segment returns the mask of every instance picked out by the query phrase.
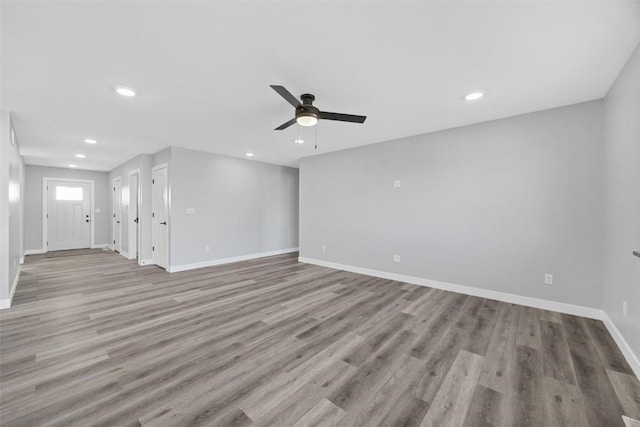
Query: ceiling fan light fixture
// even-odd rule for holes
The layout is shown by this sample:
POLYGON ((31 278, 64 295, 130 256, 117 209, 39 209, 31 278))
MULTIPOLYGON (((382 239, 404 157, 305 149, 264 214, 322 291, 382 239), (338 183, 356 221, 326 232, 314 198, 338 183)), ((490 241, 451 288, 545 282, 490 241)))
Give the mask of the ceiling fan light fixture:
POLYGON ((297 123, 301 126, 307 127, 311 127, 316 125, 320 119, 355 123, 364 123, 366 116, 321 111, 313 105, 315 98, 314 94, 305 93, 300 96, 300 101, 285 88, 283 86, 271 85, 271 87, 291 105, 295 108, 295 117, 275 128, 274 130, 283 130, 297 123))
POLYGON ((301 114, 296 117, 296 120, 299 125, 306 127, 310 127, 314 126, 318 123, 318 119, 315 115, 311 114, 301 114))

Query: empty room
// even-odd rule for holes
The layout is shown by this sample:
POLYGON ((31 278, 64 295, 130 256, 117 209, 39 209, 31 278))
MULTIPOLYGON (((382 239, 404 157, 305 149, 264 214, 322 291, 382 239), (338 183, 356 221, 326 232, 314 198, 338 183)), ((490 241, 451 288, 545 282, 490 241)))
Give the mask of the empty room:
POLYGON ((640 427, 640 0, 524 0, 520 1, 270 0, 0 0, 0 426, 510 426, 640 427))

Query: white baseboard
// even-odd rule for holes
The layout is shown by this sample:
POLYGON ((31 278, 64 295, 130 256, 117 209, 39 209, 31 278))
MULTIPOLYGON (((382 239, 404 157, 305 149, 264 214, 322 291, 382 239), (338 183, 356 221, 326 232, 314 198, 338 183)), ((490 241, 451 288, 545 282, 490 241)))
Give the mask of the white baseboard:
POLYGON ((259 253, 250 254, 233 257, 205 261, 196 263, 174 266, 170 266, 167 271, 171 273, 195 269, 219 265, 248 260, 271 256, 284 254, 294 252, 296 252, 300 249, 296 247, 259 253))
POLYGON ((22 256, 19 261, 20 265, 24 264, 24 256, 22 256))
POLYGON ((131 259, 128 253, 129 252, 120 251, 120 255, 128 259, 131 259))
MULTIPOLYGON (((48 251, 45 249, 29 249, 25 250, 25 255, 45 254, 48 251)), ((91 248, 92 249, 108 248, 112 247, 108 244, 96 244, 98 245, 92 245, 91 248)))
POLYGON ((91 246, 91 249, 98 249, 111 248, 111 245, 109 244, 96 244, 91 246))
POLYGON ((144 260, 142 259, 138 261, 138 264, 142 266, 148 265, 152 265, 153 264, 153 260, 152 259, 148 259, 144 260))
POLYGON ((405 275, 358 267, 309 258, 299 257, 299 262, 317 265, 381 278, 429 287, 485 298, 516 304, 574 315, 595 319, 601 319, 602 310, 594 308, 517 295, 508 293, 443 282, 405 275))
POLYGON ((640 360, 638 357, 633 351, 623 336, 605 311, 603 310, 601 319, 625 357, 627 361, 637 377, 640 378, 640 360))
POLYGON ((568 314, 595 319, 602 321, 620 349, 637 377, 640 378, 640 361, 613 322, 603 310, 594 308, 523 296, 512 294, 437 281, 411 276, 347 265, 309 258, 299 257, 299 262, 317 265, 335 269, 381 278, 424 286, 485 298, 568 314))
POLYGON ((16 290, 20 275, 21 269, 22 268, 18 267, 18 270, 10 291, 9 296, 8 298, 4 299, 0 299, 0 309, 5 309, 10 308, 14 294, 16 290))
POLYGON ((29 249, 25 250, 25 255, 30 255, 43 254, 47 252, 47 250, 43 249, 29 249))

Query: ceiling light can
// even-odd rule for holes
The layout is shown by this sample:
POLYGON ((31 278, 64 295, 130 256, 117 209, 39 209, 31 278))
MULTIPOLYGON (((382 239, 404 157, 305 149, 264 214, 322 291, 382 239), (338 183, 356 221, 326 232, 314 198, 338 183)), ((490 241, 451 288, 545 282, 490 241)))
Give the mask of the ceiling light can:
POLYGON ((119 85, 114 87, 115 91, 122 96, 127 97, 132 97, 136 96, 136 92, 134 88, 119 85))
POLYGON ((464 97, 465 100, 470 101, 478 100, 484 96, 484 93, 481 91, 473 91, 475 92, 471 92, 464 97))

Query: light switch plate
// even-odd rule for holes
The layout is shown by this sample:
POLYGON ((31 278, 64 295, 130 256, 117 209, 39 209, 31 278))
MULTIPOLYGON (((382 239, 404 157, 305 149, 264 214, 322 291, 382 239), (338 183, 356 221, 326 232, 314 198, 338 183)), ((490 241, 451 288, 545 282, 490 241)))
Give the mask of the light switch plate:
POLYGON ((187 208, 186 210, 186 214, 194 214, 196 213, 196 209, 194 208, 187 208))
POLYGON ((544 283, 548 285, 554 284, 553 283, 553 275, 551 274, 545 274, 544 277, 544 283))
POLYGON ((401 188, 402 182, 401 184, 401 180, 394 180, 393 184, 394 186, 394 188, 401 188))
POLYGON ((100 213, 101 212, 100 208, 97 208, 93 211, 96 213, 100 213))

